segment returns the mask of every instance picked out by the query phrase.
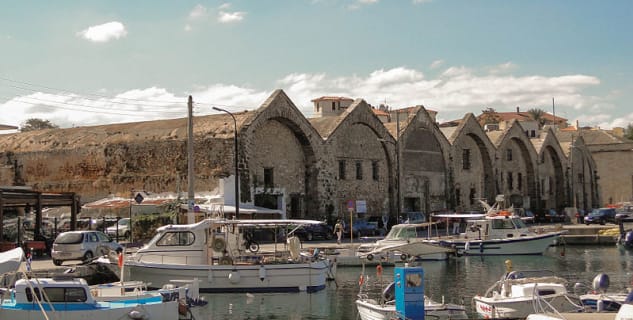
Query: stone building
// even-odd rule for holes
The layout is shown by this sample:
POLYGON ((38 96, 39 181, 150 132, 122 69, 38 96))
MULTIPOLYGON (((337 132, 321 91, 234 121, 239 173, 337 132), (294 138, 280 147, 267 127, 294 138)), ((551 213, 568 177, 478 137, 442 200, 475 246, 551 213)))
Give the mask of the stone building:
MULTIPOLYGON (((196 192, 207 192, 218 189, 221 179, 234 177, 234 135, 237 128, 240 202, 282 210, 290 218, 318 218, 344 216, 350 210, 361 215, 382 215, 413 211, 430 212, 445 210, 469 211, 482 209, 476 199, 494 200, 497 194, 504 194, 509 203, 534 210, 566 207, 575 202, 579 207, 590 208, 599 205, 597 166, 582 137, 570 141, 564 134, 551 128, 531 137, 518 121, 512 121, 503 130, 485 131, 472 114, 468 114, 454 127, 439 127, 435 120, 435 112, 419 106, 398 110, 384 110, 379 114, 363 100, 340 97, 323 97, 313 100, 318 117, 307 119, 282 90, 276 90, 257 110, 235 113, 236 125, 228 114, 194 117, 194 164, 196 192)), ((51 129, 0 136, 0 185, 25 184, 40 190, 77 192, 87 202, 113 194, 127 196, 135 189, 155 192, 180 192, 187 184, 187 119, 167 120, 64 129, 51 129)), ((224 187, 225 200, 234 197, 232 189, 224 187)))

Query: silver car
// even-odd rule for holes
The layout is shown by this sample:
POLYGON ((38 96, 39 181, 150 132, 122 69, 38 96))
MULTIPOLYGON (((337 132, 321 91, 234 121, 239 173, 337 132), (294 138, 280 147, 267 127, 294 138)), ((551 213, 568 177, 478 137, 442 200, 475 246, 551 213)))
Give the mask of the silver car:
POLYGON ((110 250, 117 251, 122 251, 122 246, 102 232, 96 231, 85 230, 83 231, 72 231, 64 232, 58 235, 53 244, 51 255, 54 264, 58 266, 68 260, 80 260, 87 262, 91 260, 96 256, 100 256, 108 254, 110 250))

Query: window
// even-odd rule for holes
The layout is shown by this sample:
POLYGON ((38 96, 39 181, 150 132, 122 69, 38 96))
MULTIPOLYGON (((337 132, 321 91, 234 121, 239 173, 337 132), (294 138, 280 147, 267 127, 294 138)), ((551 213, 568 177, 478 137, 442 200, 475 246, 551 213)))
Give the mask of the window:
POLYGON ((522 177, 522 173, 518 173, 517 182, 517 186, 518 190, 522 190, 522 184, 523 180, 522 177))
MULTIPOLYGON (((83 302, 87 301, 87 295, 85 290, 81 287, 48 287, 44 289, 45 293, 48 300, 53 303, 56 302, 83 302)), ((28 301, 30 302, 34 301, 34 296, 31 288, 27 288, 25 293, 28 301)), ((34 290, 36 297, 39 301, 45 301, 40 293, 39 288, 35 288, 34 290)))
POLYGON ((456 188, 455 191, 455 197, 456 205, 459 206, 461 205, 461 190, 460 188, 456 188))
POLYGON ((182 232, 166 232, 156 243, 157 246, 188 246, 194 243, 195 237, 193 233, 188 231, 184 231, 182 232))
POLYGON ((274 185, 274 175, 273 168, 264 168, 264 187, 267 188, 272 188, 274 185))
POLYGON ((363 178, 362 166, 362 162, 361 161, 357 161, 356 164, 356 179, 358 180, 362 180, 363 178))
POLYGON ((506 161, 512 161, 512 149, 508 148, 507 150, 506 148, 506 161))
POLYGON ((345 160, 339 160, 339 179, 341 180, 345 180, 346 178, 346 165, 345 160))
POLYGON ((474 205, 475 200, 476 196, 476 192, 475 188, 472 187, 470 188, 469 203, 471 206, 474 205))
POLYGON ((535 130, 531 130, 530 133, 530 137, 534 137, 532 138, 536 137, 536 131, 535 130))
POLYGON ((470 159, 470 149, 463 149, 462 151, 462 155, 463 169, 465 170, 469 170, 471 166, 470 159))
POLYGON ((372 177, 374 181, 378 181, 379 179, 379 172, 378 161, 372 161, 372 177))
POLYGON ((332 111, 335 111, 336 110, 335 105, 336 105, 334 101, 333 100, 332 104, 331 108, 332 106, 332 111))
POLYGON ((507 172, 507 182, 508 190, 512 190, 513 188, 513 176, 512 172, 507 172))

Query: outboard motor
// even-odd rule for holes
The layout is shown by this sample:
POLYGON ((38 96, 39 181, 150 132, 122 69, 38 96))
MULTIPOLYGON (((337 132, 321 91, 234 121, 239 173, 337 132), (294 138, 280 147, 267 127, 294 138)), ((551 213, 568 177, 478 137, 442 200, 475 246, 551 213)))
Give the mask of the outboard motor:
POLYGON ((393 301, 395 298, 395 282, 391 282, 383 291, 382 293, 382 297, 385 303, 388 302, 393 301))
POLYGON ((623 245, 628 248, 633 248, 633 231, 628 231, 624 237, 623 245))
POLYGON ((608 288, 610 284, 609 276, 607 274, 601 273, 594 277, 594 278, 592 282, 592 288, 596 291, 604 293, 608 288))

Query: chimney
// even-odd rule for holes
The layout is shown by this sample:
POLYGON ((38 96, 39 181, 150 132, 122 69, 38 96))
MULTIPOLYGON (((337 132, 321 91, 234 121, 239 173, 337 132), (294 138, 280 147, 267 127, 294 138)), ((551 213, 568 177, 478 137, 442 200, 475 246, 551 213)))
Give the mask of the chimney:
POLYGON ((516 108, 516 112, 517 114, 520 113, 520 109, 518 105, 516 108))

